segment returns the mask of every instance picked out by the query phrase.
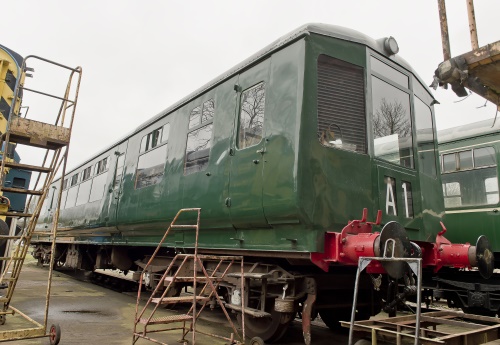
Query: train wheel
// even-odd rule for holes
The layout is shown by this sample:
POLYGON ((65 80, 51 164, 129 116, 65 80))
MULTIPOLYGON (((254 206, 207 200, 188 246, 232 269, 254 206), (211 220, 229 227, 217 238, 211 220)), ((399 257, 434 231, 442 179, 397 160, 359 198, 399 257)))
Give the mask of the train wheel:
MULTIPOLYGON (((340 321, 345 321, 349 322, 351 319, 351 315, 352 309, 348 308, 333 308, 329 309, 320 309, 319 313, 323 322, 332 330, 337 331, 348 331, 348 328, 342 327, 340 321)), ((370 309, 362 308, 357 310, 355 320, 359 321, 362 320, 367 320, 372 316, 370 309)))
MULTIPOLYGON (((264 317, 259 318, 245 315, 245 336, 252 338, 261 338, 262 341, 271 343, 277 341, 283 337, 290 323, 293 319, 293 315, 286 313, 281 313, 274 310, 270 312, 272 318, 264 317)), ((241 313, 236 316, 241 327, 242 316, 241 313)))
POLYGON ((49 336, 50 345, 55 345, 59 344, 61 337, 61 329, 59 325, 57 324, 53 324, 50 329, 49 336))
POLYGON ((372 342, 368 340, 364 339, 360 339, 362 340, 358 340, 354 345, 372 345, 372 342))
POLYGON ((351 317, 351 310, 346 308, 342 309, 332 308, 330 309, 323 309, 319 310, 319 313, 323 322, 332 330, 336 331, 343 330, 348 330, 341 327, 340 321, 349 321, 351 317))
POLYGON ((249 345, 265 345, 264 341, 259 337, 253 337, 250 341, 249 345))

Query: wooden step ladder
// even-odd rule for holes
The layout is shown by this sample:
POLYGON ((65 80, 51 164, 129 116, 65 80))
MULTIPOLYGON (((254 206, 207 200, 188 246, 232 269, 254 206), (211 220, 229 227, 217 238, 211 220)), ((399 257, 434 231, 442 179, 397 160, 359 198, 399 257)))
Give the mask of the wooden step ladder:
MULTIPOLYGON (((196 334, 198 333, 229 341, 230 344, 245 344, 244 324, 241 334, 237 330, 218 293, 219 286, 233 266, 240 264, 240 272, 243 276, 244 265, 242 256, 227 256, 205 255, 198 254, 198 244, 201 208, 192 208, 190 209, 181 209, 177 214, 165 233, 158 246, 141 273, 135 313, 133 337, 133 345, 141 338, 160 344, 169 345, 156 338, 152 338, 147 334, 178 330, 182 330, 182 338, 178 342, 187 343, 186 335, 192 331, 192 344, 196 344, 196 334), (149 272, 150 267, 168 235, 172 229, 195 229, 195 235, 194 254, 177 254, 172 260, 142 309, 138 308, 141 302, 141 292, 145 273, 149 272), (197 319, 210 301, 214 301, 220 306, 228 321, 233 331, 229 337, 204 332, 196 328, 197 319), (154 316, 160 306, 178 303, 191 303, 190 309, 184 314, 155 317, 154 316), (169 296, 176 283, 192 283, 193 294, 182 296, 169 296), (197 225, 176 225, 177 218, 184 212, 197 212, 197 225), (209 261, 216 263, 215 268, 208 272, 203 263, 209 261), (179 276, 180 272, 193 271, 193 276, 179 276), (147 329, 154 325, 172 325, 165 328, 147 329), (198 304, 202 304, 198 311, 198 304), (182 324, 177 327, 173 324, 182 324), (201 289, 197 288, 199 282, 201 289)), ((244 279, 241 279, 241 291, 244 291, 244 279)), ((241 307, 244 313, 244 302, 241 298, 241 307)))
MULTIPOLYGON (((2 266, 0 277, 0 283, 4 287, 0 292, 0 325, 5 324, 7 314, 19 314, 34 324, 35 328, 16 330, 0 331, 0 340, 35 338, 49 336, 52 344, 57 344, 60 337, 60 330, 57 325, 53 325, 48 333, 46 332, 52 274, 52 269, 54 265, 54 257, 52 256, 48 276, 44 324, 38 323, 11 306, 13 295, 27 254, 30 247, 32 236, 36 233, 35 228, 41 212, 42 206, 48 194, 50 186, 60 169, 61 184, 64 178, 69 147, 82 73, 81 67, 73 68, 39 57, 31 55, 24 59, 22 71, 30 70, 25 63, 34 61, 48 68, 58 67, 69 73, 68 81, 63 96, 55 95, 38 90, 27 88, 23 81, 19 82, 15 90, 14 103, 11 107, 6 130, 1 136, 3 148, 0 170, 0 192, 18 193, 30 195, 26 210, 33 201, 32 212, 8 212, 9 201, 5 196, 1 195, 4 205, 0 210, 0 217, 6 217, 11 218, 10 234, 6 235, 0 235, 0 242, 7 242, 5 253, 0 259, 2 266), (22 100, 20 96, 28 92, 55 99, 60 104, 59 111, 53 117, 54 125, 18 115, 13 109, 19 109, 22 100), (22 145, 46 149, 42 165, 24 164, 16 163, 9 157, 8 150, 13 144, 17 147, 22 145), (28 170, 39 174, 32 188, 13 188, 4 186, 6 174, 12 168, 28 170), (15 225, 19 217, 27 219, 27 224, 21 232, 17 234, 15 225)), ((52 253, 54 252, 62 188, 59 188, 58 201, 53 220, 54 225, 51 231, 42 232, 52 241, 52 253)))

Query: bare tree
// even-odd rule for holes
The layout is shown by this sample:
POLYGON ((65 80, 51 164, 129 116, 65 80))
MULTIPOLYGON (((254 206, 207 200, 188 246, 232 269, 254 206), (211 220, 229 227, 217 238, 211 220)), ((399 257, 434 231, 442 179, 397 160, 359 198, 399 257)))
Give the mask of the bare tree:
POLYGON ((411 132, 411 125, 409 117, 406 113, 406 110, 402 103, 396 100, 392 103, 387 101, 385 98, 381 98, 381 103, 375 114, 373 122, 374 128, 374 133, 376 138, 388 136, 393 134, 397 134, 401 137, 409 136, 411 132))
POLYGON ((242 111, 242 122, 241 126, 248 128, 262 128, 263 123, 263 119, 265 100, 265 95, 263 85, 249 90, 243 94, 242 111))

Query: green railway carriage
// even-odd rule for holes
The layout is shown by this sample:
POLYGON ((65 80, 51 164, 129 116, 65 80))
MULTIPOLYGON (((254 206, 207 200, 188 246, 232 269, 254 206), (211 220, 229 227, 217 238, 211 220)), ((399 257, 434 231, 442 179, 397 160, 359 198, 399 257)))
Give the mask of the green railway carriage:
POLYGON ((470 124, 439 131, 439 142, 440 160, 442 175, 443 190, 446 212, 445 220, 447 225, 464 230, 449 235, 456 241, 466 241, 467 234, 478 229, 488 237, 496 257, 495 266, 499 268, 500 252, 500 235, 497 231, 500 227, 500 217, 498 210, 500 204, 498 184, 498 159, 500 152, 500 139, 498 125, 494 125, 493 120, 486 120, 470 124))
MULTIPOLYGON (((471 240, 471 234, 484 234, 488 238, 494 259, 492 263, 495 268, 499 268, 500 252, 500 238, 498 232, 500 225, 500 219, 498 213, 499 202, 498 175, 498 159, 500 152, 500 138, 498 132, 498 127, 493 120, 487 120, 438 131, 440 168, 445 209, 444 222, 449 229, 454 229, 447 234, 448 239, 457 243, 463 243, 471 240)), ((445 298, 450 305, 460 307, 468 312, 486 315, 497 315, 500 308, 500 280, 496 273, 490 280, 485 280, 474 272, 459 272, 444 269, 440 271, 438 275, 426 280, 424 284, 430 296, 445 298)))
MULTIPOLYGON (((199 250, 204 253, 244 255, 253 272, 278 272, 278 278, 268 281, 267 290, 258 290, 259 283, 251 283, 248 310, 267 312, 265 322, 249 317, 247 334, 258 335, 266 341, 275 341, 283 334, 297 307, 309 294, 317 295, 315 306, 328 326, 337 327, 337 320, 349 318, 356 261, 331 248, 345 248, 357 238, 335 237, 354 219, 359 219, 364 208, 368 208, 368 218, 374 220, 382 209, 382 224, 398 224, 402 241, 412 240, 425 245, 433 242, 441 228, 439 223, 444 211, 438 167, 438 159, 432 96, 408 63, 399 57, 397 43, 392 37, 376 40, 353 30, 322 24, 310 24, 282 37, 247 60, 148 121, 110 147, 67 173, 65 181, 55 181, 44 205, 38 226, 40 230, 50 227, 59 187, 62 191, 57 260, 75 268, 116 268, 127 270, 141 268, 179 208, 202 208, 199 250), (275 311, 272 303, 258 304, 262 297, 272 300, 286 294, 290 298, 292 311, 275 311)), ((169 255, 176 251, 190 251, 194 245, 193 231, 177 230, 165 246, 164 261, 155 267, 165 267, 169 255)), ((361 285, 364 292, 358 311, 360 318, 380 311, 380 295, 373 290, 369 279, 361 285)), ((373 242, 378 234, 363 237, 370 241, 368 246, 361 244, 353 249, 354 256, 376 254, 379 247, 373 242)), ((48 249, 41 236, 36 240, 35 255, 42 260, 48 249)), ((365 229, 380 228, 364 220, 359 223, 365 229)), ((227 283, 227 296, 231 296, 237 285, 227 283)), ((150 281, 153 287, 155 280, 152 272, 150 281)))

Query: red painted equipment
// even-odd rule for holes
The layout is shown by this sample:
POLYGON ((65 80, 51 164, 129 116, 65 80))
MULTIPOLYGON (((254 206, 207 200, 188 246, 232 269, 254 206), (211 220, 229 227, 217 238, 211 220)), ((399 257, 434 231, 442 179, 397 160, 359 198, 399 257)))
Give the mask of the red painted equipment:
POLYGON ((443 223, 440 222, 442 229, 436 237, 436 243, 416 242, 422 248, 423 263, 423 267, 434 266, 434 272, 438 271, 443 267, 467 268, 478 267, 481 274, 484 278, 490 278, 493 272, 493 254, 491 251, 488 240, 485 236, 480 236, 477 241, 476 246, 473 246, 468 243, 462 244, 454 244, 444 237, 447 230, 443 223))
POLYGON ((368 257, 379 256, 378 246, 379 232, 372 233, 372 229, 373 225, 380 225, 382 213, 379 209, 377 214, 377 218, 375 222, 366 222, 368 210, 365 207, 361 220, 352 220, 344 227, 340 233, 336 232, 327 232, 325 235, 325 249, 324 253, 311 253, 311 258, 312 262, 327 272, 330 263, 340 263, 348 265, 357 265, 359 257, 368 257))
MULTIPOLYGON (((447 229, 441 224, 443 229, 436 237, 436 243, 424 242, 416 242, 412 244, 409 240, 403 227, 398 222, 390 222, 385 225, 381 233, 372 231, 374 225, 380 225, 382 213, 379 209, 377 213, 377 218, 375 222, 366 222, 368 210, 364 208, 362 220, 352 220, 339 232, 326 232, 325 237, 324 253, 311 253, 311 261, 323 270, 328 271, 330 263, 338 263, 348 265, 357 265, 360 257, 379 257, 385 252, 385 242, 389 239, 394 239, 394 245, 389 254, 395 257, 407 257, 422 254, 422 267, 434 266, 434 272, 438 271, 443 267, 467 268, 478 267, 482 276, 488 278, 493 274, 493 255, 490 249, 489 242, 485 236, 480 236, 475 247, 468 243, 462 244, 453 244, 443 236, 447 229)), ((371 273, 383 272, 382 266, 378 263, 373 262, 367 270, 371 273)), ((399 267, 394 272, 400 271, 399 267)))

